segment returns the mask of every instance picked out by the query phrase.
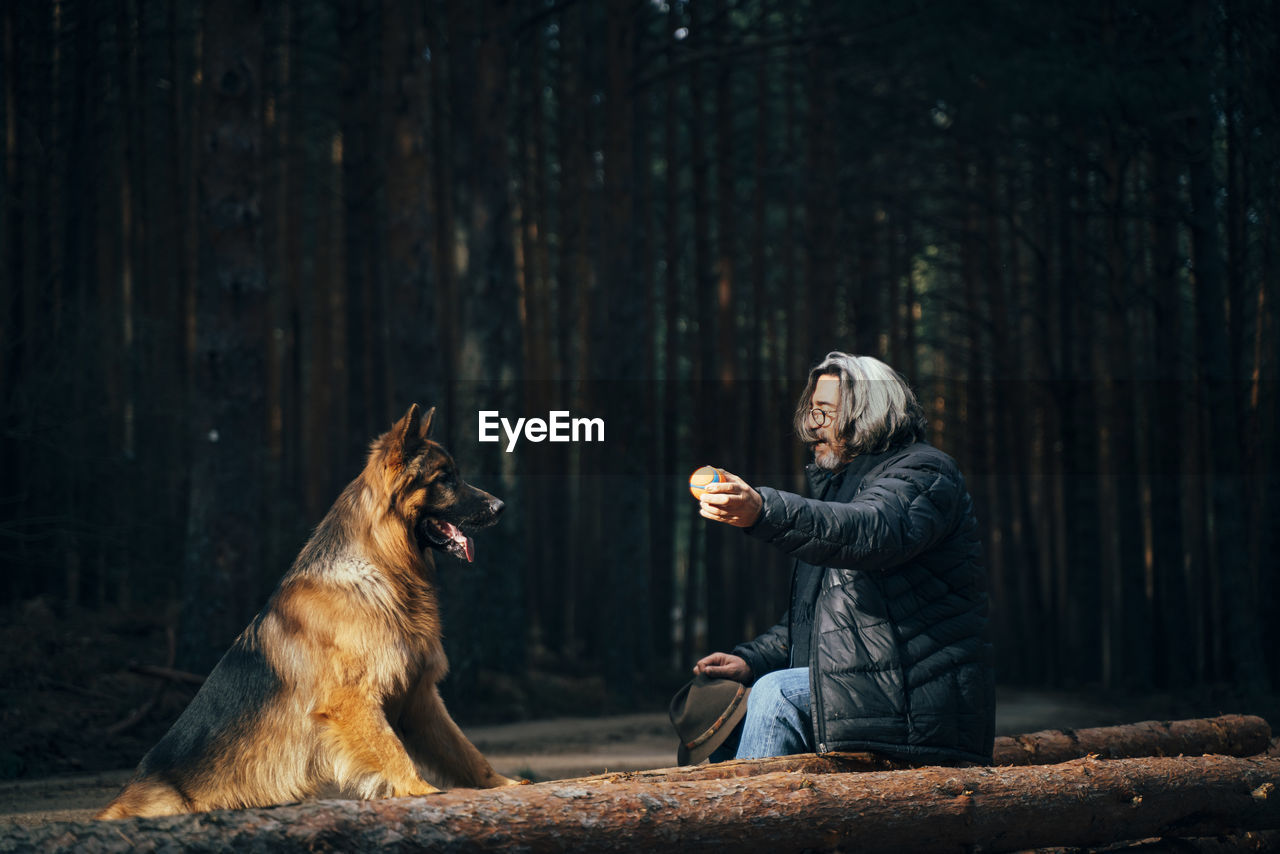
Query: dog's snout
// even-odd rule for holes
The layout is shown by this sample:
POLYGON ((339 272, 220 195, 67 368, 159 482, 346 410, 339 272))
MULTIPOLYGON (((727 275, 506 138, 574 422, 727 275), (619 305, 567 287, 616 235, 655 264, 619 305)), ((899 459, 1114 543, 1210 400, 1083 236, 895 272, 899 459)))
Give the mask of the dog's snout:
POLYGON ((504 509, 505 505, 503 501, 497 498, 492 498, 489 502, 489 512, 495 520, 499 517, 504 509))

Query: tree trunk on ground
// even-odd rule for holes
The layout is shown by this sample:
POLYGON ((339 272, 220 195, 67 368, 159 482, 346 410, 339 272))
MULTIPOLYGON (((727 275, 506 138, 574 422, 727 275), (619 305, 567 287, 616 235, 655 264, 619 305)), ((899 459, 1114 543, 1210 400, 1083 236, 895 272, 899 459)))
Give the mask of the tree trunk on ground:
POLYGON ((1218 754, 1245 757, 1265 752, 1272 736, 1268 722, 1257 716, 1227 715, 1221 717, 1167 722, 1149 721, 1119 726, 1069 730, 1049 730, 1023 735, 995 739, 994 762, 998 765, 1034 765, 1055 763, 1092 754, 1108 758, 1210 754, 1218 754))
POLYGON ((78 825, 54 825, 16 832, 0 841, 0 851, 62 847, 97 851, 179 849, 190 851, 298 851, 388 849, 462 852, 519 849, 529 851, 574 850, 615 851, 651 849, 761 851, 844 848, 861 852, 1012 851, 1051 845, 1092 845, 1158 836, 1209 837, 1235 829, 1268 830, 1280 827, 1280 759, 1199 757, 1111 760, 1083 759, 1059 765, 1023 768, 931 768, 912 771, 817 775, 789 772, 765 774, 746 781, 619 783, 597 791, 562 781, 511 789, 452 792, 428 798, 345 803, 323 802, 276 808, 78 825))
MULTIPOLYGON (((1000 766, 1047 765, 1095 755, 1110 759, 1182 755, 1218 754, 1245 757, 1264 753, 1271 744, 1270 727, 1264 719, 1254 716, 1227 715, 1215 718, 1164 722, 1150 721, 1112 727, 1049 730, 995 739, 993 765, 1000 766)), ((899 770, 915 767, 873 753, 807 754, 631 772, 607 773, 578 779, 579 784, 618 780, 655 782, 665 780, 685 781, 735 778, 786 771, 814 774, 899 770)))
MULTIPOLYGON (((1149 839, 1141 840, 1105 849, 1114 854, 1230 854, 1234 852, 1263 852, 1280 850, 1280 831, 1269 830, 1265 831, 1253 831, 1214 837, 1183 839, 1149 839)), ((1062 849, 1046 849, 1043 854, 1067 853, 1062 849)))

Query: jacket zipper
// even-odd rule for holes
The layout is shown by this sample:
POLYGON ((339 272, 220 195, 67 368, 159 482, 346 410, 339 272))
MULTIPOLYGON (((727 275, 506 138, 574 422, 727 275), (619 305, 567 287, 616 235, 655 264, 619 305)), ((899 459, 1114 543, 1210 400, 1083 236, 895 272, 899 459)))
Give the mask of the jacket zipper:
MULTIPOLYGON (((818 591, 814 601, 810 628, 809 659, 808 665, 811 697, 810 708, 811 722, 815 743, 815 753, 820 754, 828 752, 825 742, 825 719, 822 713, 822 700, 818 675, 818 637, 817 633, 819 606, 825 592, 825 579, 827 568, 822 566, 818 582, 818 591)), ((830 478, 824 484, 818 499, 825 500, 829 492, 830 478)), ((792 574, 792 600, 794 603, 794 591, 796 572, 792 574)), ((837 497, 840 490, 836 490, 837 497)))
MULTIPOLYGON (((822 576, 819 581, 819 589, 815 600, 811 630, 809 671, 811 696, 810 711, 817 754, 823 754, 828 752, 825 736, 825 718, 817 665, 818 641, 817 634, 819 603, 826 593, 825 580, 828 567, 822 567, 822 576)), ((845 500, 849 501, 861 492, 869 474, 880 466, 871 469, 860 478, 851 495, 845 500)), ((794 601, 795 572, 793 570, 792 583, 792 596, 794 601)), ((824 487, 823 493, 818 500, 826 500, 827 491, 824 487)), ((833 500, 839 500, 840 489, 836 489, 833 500)))
POLYGON ((788 624, 787 638, 788 646, 788 665, 793 668, 797 666, 794 660, 794 650, 795 644, 792 636, 794 626, 795 604, 795 588, 800 560, 796 559, 793 564, 790 582, 789 603, 787 614, 788 624))
POLYGON ((820 681, 817 677, 818 669, 817 663, 818 646, 816 637, 818 606, 826 591, 823 586, 826 572, 824 567, 823 577, 819 582, 819 591, 814 603, 814 617, 810 628, 811 635, 809 655, 809 673, 811 697, 810 710, 817 754, 828 753, 825 741, 825 719, 822 709, 823 705, 820 686, 820 681))

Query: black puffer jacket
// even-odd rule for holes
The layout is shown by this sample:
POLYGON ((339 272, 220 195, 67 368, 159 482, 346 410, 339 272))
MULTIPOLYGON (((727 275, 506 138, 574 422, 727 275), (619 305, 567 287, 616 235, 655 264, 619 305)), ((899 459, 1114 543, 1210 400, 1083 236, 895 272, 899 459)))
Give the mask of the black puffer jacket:
POLYGON ((926 443, 919 443, 875 455, 861 455, 834 477, 809 466, 815 500, 762 486, 759 490, 764 502, 761 517, 747 532, 794 556, 791 608, 776 627, 733 651, 746 660, 757 678, 775 669, 809 665, 812 719, 817 751, 872 750, 916 761, 965 761, 990 763, 993 743, 995 700, 989 646, 985 640, 988 600, 972 503, 954 460, 926 443))

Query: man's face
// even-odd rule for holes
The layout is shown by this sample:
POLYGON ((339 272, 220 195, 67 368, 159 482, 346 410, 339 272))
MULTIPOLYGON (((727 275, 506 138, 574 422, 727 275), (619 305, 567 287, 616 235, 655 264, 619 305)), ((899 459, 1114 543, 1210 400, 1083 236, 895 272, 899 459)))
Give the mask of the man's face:
POLYGON ((810 401, 809 423, 820 439, 813 447, 815 463, 821 468, 831 470, 838 468, 843 464, 843 443, 838 437, 836 431, 836 416, 840 400, 840 379, 835 375, 826 374, 819 377, 810 401), (818 410, 823 414, 821 418, 812 410, 818 410))

